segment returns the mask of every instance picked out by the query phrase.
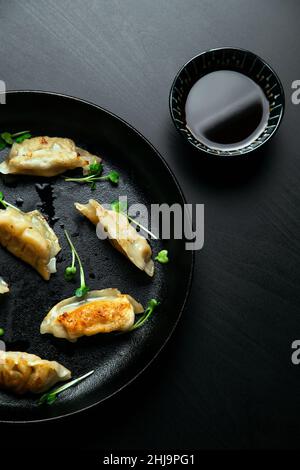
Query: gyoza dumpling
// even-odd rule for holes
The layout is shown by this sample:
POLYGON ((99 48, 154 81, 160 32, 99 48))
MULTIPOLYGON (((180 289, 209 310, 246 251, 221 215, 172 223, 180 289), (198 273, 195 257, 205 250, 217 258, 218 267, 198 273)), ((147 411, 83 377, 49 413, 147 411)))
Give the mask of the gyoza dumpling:
POLYGON ((100 223, 104 230, 108 234, 109 240, 113 246, 126 256, 128 259, 140 269, 144 271, 150 276, 154 276, 154 263, 151 257, 152 255, 152 250, 147 240, 137 232, 135 228, 130 224, 126 216, 113 210, 106 210, 95 200, 88 200, 90 201, 86 204, 75 203, 76 209, 89 219, 92 223, 96 225, 100 223))
POLYGON ((4 278, 0 277, 0 294, 3 294, 9 292, 9 288, 7 284, 3 279, 4 278))
POLYGON ((17 394, 23 394, 27 392, 38 393, 42 393, 46 391, 58 382, 71 379, 71 372, 56 361, 43 360, 38 356, 24 352, 10 352, 0 351, 0 389, 9 390, 17 394))
POLYGON ((36 137, 25 140, 21 143, 14 143, 11 148, 10 152, 3 163, 0 164, 0 173, 5 174, 13 174, 34 175, 48 177, 55 176, 69 170, 82 167, 85 173, 87 171, 90 164, 94 162, 100 162, 101 159, 80 148, 76 147, 75 143, 71 139, 65 138, 51 137, 45 136, 43 137, 36 137))
POLYGON ((56 256, 61 249, 57 236, 48 224, 46 220, 39 211, 35 210, 31 212, 25 213, 18 209, 9 206, 5 209, 0 209, 0 244, 17 257, 34 267, 45 280, 49 280, 51 274, 56 272, 56 256))
POLYGON ((136 314, 144 312, 143 306, 128 295, 122 294, 116 289, 110 288, 97 291, 90 291, 82 301, 76 297, 69 298, 60 302, 52 308, 42 322, 40 329, 41 334, 49 333, 59 338, 64 338, 72 342, 76 341, 80 336, 91 336, 100 333, 107 333, 115 331, 127 331, 134 323, 136 314))

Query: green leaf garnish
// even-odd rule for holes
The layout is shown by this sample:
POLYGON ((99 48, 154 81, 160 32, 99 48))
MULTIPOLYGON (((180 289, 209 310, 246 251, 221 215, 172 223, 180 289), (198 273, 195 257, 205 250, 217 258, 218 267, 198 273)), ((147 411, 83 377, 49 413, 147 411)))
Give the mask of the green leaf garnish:
POLYGON ((161 263, 162 264, 167 264, 169 261, 168 254, 168 250, 161 250, 155 258, 155 260, 161 263))
POLYGON ((76 272, 75 262, 77 258, 77 260, 80 270, 80 287, 75 290, 75 295, 80 298, 85 296, 89 290, 90 289, 86 286, 85 277, 83 266, 80 258, 73 244, 67 231, 65 229, 64 232, 71 250, 72 254, 72 263, 65 271, 65 278, 71 276, 73 276, 70 278, 66 280, 68 280, 73 279, 76 272), (74 269, 75 267, 75 271, 74 273, 74 269), (68 270, 68 275, 67 273, 68 270))
POLYGON ((148 303, 147 307, 143 314, 137 321, 130 329, 129 331, 132 331, 137 329, 141 327, 149 318, 153 313, 160 303, 160 302, 155 299, 151 299, 148 303))
POLYGON ((31 135, 29 130, 24 130, 26 131, 22 131, 12 134, 12 137, 15 138, 21 136, 25 134, 27 134, 31 135))
MULTIPOLYGON (((64 276, 67 281, 73 280, 75 276, 77 271, 76 266, 72 265, 73 266, 68 266, 65 270, 64 276)), ((74 260, 75 262, 75 258, 74 256, 74 260)), ((73 256, 73 253, 72 254, 73 256)))
POLYGON ((130 222, 134 224, 140 228, 154 239, 158 239, 154 234, 141 224, 135 220, 127 214, 127 203, 124 201, 120 200, 116 200, 111 203, 111 208, 116 212, 121 213, 127 217, 130 222))
POLYGON ((8 206, 13 208, 19 211, 20 209, 17 207, 9 203, 4 199, 4 195, 3 192, 0 192, 0 208, 2 205, 5 210, 7 207, 8 206))
POLYGON ((103 164, 95 162, 90 165, 88 175, 84 177, 76 178, 65 178, 65 181, 70 182, 84 183, 88 183, 93 191, 96 187, 96 181, 109 181, 113 184, 117 185, 120 177, 118 172, 114 171, 115 170, 110 171, 107 175, 101 176, 103 171, 103 164))
POLYGON ((27 139, 32 137, 29 131, 25 130, 27 131, 23 131, 12 134, 12 133, 6 131, 1 133, 0 136, 0 151, 4 149, 5 147, 13 145, 14 142, 20 143, 27 139))
POLYGON ((102 164, 98 162, 93 162, 89 167, 88 176, 92 176, 90 175, 96 176, 100 176, 102 174, 103 170, 103 166, 102 164))
POLYGON ((2 328, 0 328, 0 337, 4 335, 5 333, 4 329, 2 328))
POLYGON ((65 280, 69 281, 73 280, 76 274, 77 270, 77 269, 75 265, 76 258, 74 250, 70 250, 72 251, 72 261, 71 266, 69 266, 65 269, 65 273, 64 274, 65 280))
POLYGON ((111 205, 112 210, 119 213, 127 213, 127 203, 124 201, 120 200, 116 200, 112 202, 111 205))
POLYGON ((89 287, 88 287, 84 285, 84 286, 81 287, 76 289, 75 294, 76 297, 81 298, 85 296, 89 291, 90 290, 89 287))
POLYGON ((39 400, 39 404, 45 404, 43 403, 50 405, 54 403, 57 399, 57 398, 60 393, 77 384, 89 376, 94 373, 94 369, 86 374, 63 385, 53 390, 42 395, 39 400))
POLYGON ((23 133, 17 137, 15 138, 15 142, 17 143, 21 143, 26 140, 32 137, 32 136, 29 132, 25 132, 23 133))
POLYGON ((8 145, 12 145, 13 143, 13 138, 11 133, 7 132, 3 132, 2 134, 1 132, 1 137, 4 142, 8 145))
POLYGON ((4 195, 3 192, 0 192, 0 206, 2 205, 6 210, 6 206, 7 207, 4 199, 4 195))
POLYGON ((105 177, 103 178, 105 178, 111 182, 112 183, 117 185, 119 181, 120 175, 119 177, 119 173, 116 171, 110 171, 108 175, 105 177))

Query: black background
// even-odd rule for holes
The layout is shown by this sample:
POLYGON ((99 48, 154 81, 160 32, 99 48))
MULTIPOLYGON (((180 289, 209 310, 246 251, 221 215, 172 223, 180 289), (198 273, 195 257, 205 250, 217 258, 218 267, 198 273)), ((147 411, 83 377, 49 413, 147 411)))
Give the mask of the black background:
POLYGON ((18 447, 36 442, 41 447, 95 449, 147 449, 276 448, 299 447, 300 389, 300 368, 291 363, 291 342, 300 338, 299 283, 300 266, 299 203, 300 157, 299 153, 300 107, 291 103, 291 82, 300 78, 299 61, 299 33, 300 3, 295 0, 144 0, 0 0, 0 79, 5 81, 8 89, 41 89, 61 92, 88 99, 116 113, 139 129, 160 151, 173 169, 189 203, 205 203, 205 247, 196 256, 195 274, 192 291, 184 314, 174 335, 158 359, 139 379, 120 394, 97 408, 63 421, 29 426, 1 426, 1 446, 8 446, 10 442, 18 447), (249 49, 266 59, 281 77, 286 94, 286 114, 278 134, 249 163, 220 165, 204 158, 183 142, 171 123, 168 108, 168 93, 175 73, 189 58, 203 50, 221 46, 236 46, 249 49))

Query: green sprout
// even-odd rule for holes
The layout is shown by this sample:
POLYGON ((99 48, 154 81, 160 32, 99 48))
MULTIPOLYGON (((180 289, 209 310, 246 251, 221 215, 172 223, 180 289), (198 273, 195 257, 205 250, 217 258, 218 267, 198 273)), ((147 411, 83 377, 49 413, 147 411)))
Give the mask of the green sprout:
POLYGON ((169 262, 168 251, 169 250, 161 250, 155 258, 155 260, 161 263, 162 264, 167 264, 169 262))
POLYGON ((89 167, 88 175, 84 177, 76 178, 65 178, 65 181, 69 182, 86 183, 90 184, 91 189, 95 189, 97 181, 110 181, 112 184, 117 185, 119 181, 119 173, 113 170, 106 175, 102 176, 103 169, 103 165, 97 162, 93 162, 89 167))
POLYGON ((151 299, 148 303, 147 307, 143 314, 132 326, 129 331, 132 331, 137 329, 141 327, 150 317, 153 313, 155 309, 159 306, 160 302, 155 299, 151 299))
POLYGON ((141 224, 128 215, 127 210, 127 203, 124 201, 116 200, 111 203, 111 207, 115 212, 120 213, 126 216, 130 222, 137 226, 149 235, 154 239, 158 239, 154 234, 141 224))
POLYGON ((80 270, 80 287, 75 290, 75 295, 79 298, 83 297, 88 293, 89 289, 89 288, 86 284, 85 280, 85 276, 83 266, 80 258, 73 244, 67 231, 65 229, 64 232, 71 250, 72 254, 72 262, 71 266, 67 267, 64 274, 65 279, 69 281, 69 280, 73 279, 76 274, 76 269, 75 262, 77 258, 77 260, 80 270))
POLYGON ((91 165, 90 163, 88 174, 90 176, 99 176, 101 175, 103 170, 103 166, 100 162, 94 161, 91 165))
MULTIPOLYGON (((72 255, 72 259, 71 266, 66 267, 64 275, 65 279, 65 280, 70 281, 74 279, 77 271, 77 269, 75 265, 76 260, 75 251, 71 248, 72 255)), ((67 233, 66 236, 68 236, 67 233)))
POLYGON ((4 335, 5 333, 4 329, 2 328, 0 328, 0 337, 4 335))
POLYGON ((8 145, 12 145, 13 143, 13 138, 11 133, 7 132, 3 132, 2 134, 1 132, 1 139, 8 145))
POLYGON ((73 264, 74 261, 75 264, 75 256, 73 252, 72 251, 72 256, 74 259, 74 260, 72 260, 72 265, 67 267, 64 274, 65 280, 69 281, 73 280, 76 274, 77 270, 76 266, 74 265, 73 264))
POLYGON ((0 135, 0 150, 3 150, 5 147, 13 145, 14 142, 20 143, 27 139, 32 137, 33 136, 29 133, 31 132, 27 130, 25 131, 17 132, 17 133, 3 132, 0 135))
POLYGON ((26 133, 23 133, 17 137, 15 138, 15 142, 17 143, 21 143, 26 140, 31 138, 33 136, 28 132, 24 132, 26 133))
POLYGON ((9 203, 4 199, 4 195, 3 192, 0 191, 0 208, 2 205, 2 208, 7 209, 5 208, 10 207, 14 209, 19 211, 19 209, 15 206, 9 203))
POLYGON ((118 213, 122 213, 128 217, 127 212, 128 207, 126 202, 121 200, 116 200, 112 202, 111 205, 112 210, 113 210, 118 213))
POLYGON ((88 377, 89 376, 94 373, 94 369, 86 374, 63 385, 53 390, 42 395, 39 400, 39 404, 45 404, 52 405, 57 399, 59 394, 64 391, 77 384, 88 377))
POLYGON ((1 205, 6 209, 7 206, 5 200, 4 201, 4 196, 3 192, 0 192, 0 205, 1 205))
POLYGON ((111 170, 108 175, 103 177, 105 179, 109 181, 113 184, 117 185, 119 181, 119 173, 117 171, 111 170))

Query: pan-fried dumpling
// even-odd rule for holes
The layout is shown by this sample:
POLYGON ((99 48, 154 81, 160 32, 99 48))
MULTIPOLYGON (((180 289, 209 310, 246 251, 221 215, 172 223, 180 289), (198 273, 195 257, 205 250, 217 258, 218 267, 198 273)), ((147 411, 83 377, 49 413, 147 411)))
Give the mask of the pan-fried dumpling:
POLYGON ((43 137, 36 137, 25 140, 21 143, 14 143, 5 161, 0 164, 0 173, 5 174, 13 174, 34 175, 48 177, 56 176, 68 170, 79 168, 83 168, 84 173, 87 172, 89 165, 92 163, 101 161, 101 159, 78 147, 75 144, 71 139, 66 138, 52 137, 45 136, 43 137))
POLYGON ((42 322, 40 329, 41 334, 49 333, 59 338, 64 338, 72 342, 76 341, 80 336, 91 336, 100 333, 109 333, 115 331, 128 331, 134 323, 135 315, 144 312, 143 306, 130 296, 125 294, 121 294, 119 290, 112 288, 89 292, 85 298, 81 300, 76 297, 69 298, 60 302, 52 308, 42 322))
POLYGON ((96 225, 100 223, 104 230, 108 234, 109 240, 114 247, 122 253, 134 264, 140 269, 144 271, 150 276, 154 276, 154 263, 151 257, 152 255, 152 250, 147 240, 137 232, 135 228, 130 224, 126 216, 113 210, 107 210, 100 205, 96 200, 88 200, 90 201, 86 204, 75 203, 76 209, 89 219, 92 223, 96 225))
POLYGON ((3 294, 9 292, 9 288, 7 284, 1 276, 0 279, 0 294, 3 294))
POLYGON ((58 239, 56 235, 40 212, 36 210, 26 213, 14 207, 9 206, 5 209, 0 209, 0 244, 16 256, 36 269, 45 280, 49 280, 51 274, 56 272, 56 256, 61 249, 58 239))
POLYGON ((58 382, 71 379, 71 372, 66 368, 57 362, 53 361, 43 360, 38 356, 24 352, 10 352, 0 351, 0 389, 9 390, 17 394, 23 394, 27 392, 36 393, 42 393, 46 391, 58 382))

